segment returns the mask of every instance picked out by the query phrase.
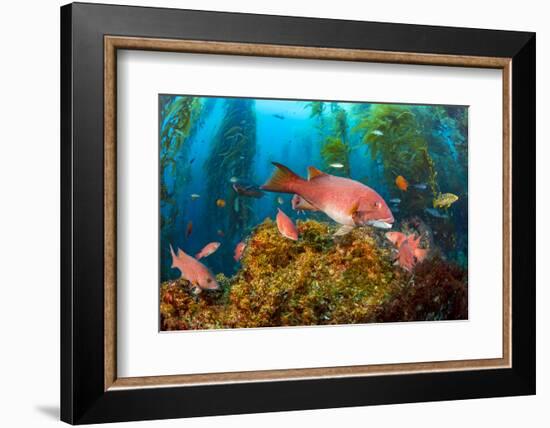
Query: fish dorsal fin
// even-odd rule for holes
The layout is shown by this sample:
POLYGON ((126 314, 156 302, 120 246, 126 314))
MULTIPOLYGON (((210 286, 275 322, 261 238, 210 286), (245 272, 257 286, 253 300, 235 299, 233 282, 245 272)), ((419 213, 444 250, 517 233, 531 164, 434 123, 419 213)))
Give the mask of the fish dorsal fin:
POLYGON ((308 168, 308 180, 311 180, 317 177, 322 176, 329 175, 312 166, 311 166, 309 167, 308 168))
POLYGON ((174 268, 175 268, 175 263, 177 259, 177 257, 171 244, 169 244, 171 256, 172 256, 172 263, 171 267, 174 268))
POLYGON ((182 249, 178 248, 177 251, 177 258, 182 258, 180 257, 185 256, 187 255, 182 249))

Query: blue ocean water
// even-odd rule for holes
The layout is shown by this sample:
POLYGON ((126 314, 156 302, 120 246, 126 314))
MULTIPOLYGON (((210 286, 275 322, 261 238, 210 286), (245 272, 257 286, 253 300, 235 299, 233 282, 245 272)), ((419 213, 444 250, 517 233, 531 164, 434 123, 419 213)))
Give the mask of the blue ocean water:
POLYGON ((468 225, 468 111, 466 106, 443 106, 236 98, 159 95, 159 154, 161 231, 160 236, 160 263, 161 281, 179 277, 179 271, 171 268, 170 245, 194 256, 209 242, 220 242, 219 250, 201 261, 215 273, 233 274, 240 266, 233 258, 235 245, 246 239, 256 225, 268 217, 274 219, 279 207, 293 220, 310 218, 333 223, 325 214, 293 211, 290 201, 293 195, 260 191, 259 186, 266 182, 274 171, 273 161, 280 163, 306 178, 308 166, 313 166, 330 174, 348 177, 367 185, 379 193, 390 207, 395 218, 393 231, 410 224, 429 230, 433 245, 447 258, 467 267, 468 225), (448 207, 434 206, 434 201, 447 193, 459 198, 448 207), (397 177, 403 177, 405 185, 396 183, 397 177))

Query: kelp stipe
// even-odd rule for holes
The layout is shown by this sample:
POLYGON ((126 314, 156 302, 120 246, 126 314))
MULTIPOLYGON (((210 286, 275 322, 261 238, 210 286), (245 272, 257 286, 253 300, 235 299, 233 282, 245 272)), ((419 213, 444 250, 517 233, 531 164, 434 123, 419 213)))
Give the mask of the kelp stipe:
POLYGON ((321 148, 321 155, 325 163, 324 167, 332 170, 330 171, 336 175, 343 175, 347 177, 351 177, 351 167, 350 163, 351 149, 349 142, 348 131, 348 116, 345 110, 335 103, 331 103, 331 109, 333 121, 332 130, 332 135, 326 138, 321 148), (336 164, 342 164, 341 174, 330 166, 336 164))
MULTIPOLYGON (((159 185, 160 197, 160 225, 161 241, 166 242, 168 237, 173 235, 178 226, 178 221, 182 221, 179 216, 185 209, 185 201, 181 197, 181 191, 190 180, 190 170, 188 160, 191 147, 188 143, 192 134, 195 130, 197 120, 201 115, 201 100, 195 97, 185 96, 169 96, 161 95, 159 99, 160 109, 160 144, 159 155, 160 181, 159 185)), ((161 247, 160 251, 165 253, 161 260, 165 260, 161 265, 161 276, 165 278, 170 269, 168 248, 161 247)))
POLYGON ((211 151, 204 165, 204 174, 206 181, 207 206, 215 210, 216 200, 220 198, 226 201, 226 209, 222 212, 209 212, 204 215, 211 215, 215 218, 218 225, 224 232, 224 242, 219 251, 219 256, 212 261, 212 268, 217 271, 224 271, 222 266, 216 266, 216 261, 231 257, 234 245, 243 238, 254 222, 253 199, 239 196, 231 184, 250 183, 255 182, 253 174, 253 163, 256 152, 256 128, 255 101, 248 99, 229 98, 225 99, 222 120, 217 133, 214 137, 211 151))
POLYGON ((421 155, 421 150, 427 150, 428 144, 421 127, 411 107, 399 105, 373 105, 366 115, 360 118, 358 124, 354 127, 354 131, 360 133, 363 141, 368 147, 371 158, 375 159, 379 158, 382 162, 387 185, 391 187, 397 175, 409 177, 415 177, 419 180, 426 180, 425 161, 421 155))
POLYGON ((317 101, 313 101, 306 104, 305 104, 304 108, 309 108, 311 112, 310 113, 310 118, 321 118, 325 109, 325 103, 323 102, 317 101))

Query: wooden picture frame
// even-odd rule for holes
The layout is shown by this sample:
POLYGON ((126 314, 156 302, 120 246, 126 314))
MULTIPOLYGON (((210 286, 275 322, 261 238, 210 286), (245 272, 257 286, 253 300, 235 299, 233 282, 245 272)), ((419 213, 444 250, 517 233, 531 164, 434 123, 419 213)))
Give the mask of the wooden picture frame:
POLYGON ((84 4, 73 4, 61 7, 62 197, 61 390, 61 419, 72 424, 288 410, 529 394, 535 393, 535 195, 535 34, 529 33, 225 13, 84 4), (238 372, 211 374, 119 378, 116 367, 116 51, 122 49, 274 57, 491 68, 503 70, 503 289, 503 358, 397 364, 238 372), (217 397, 215 406, 206 397, 213 394, 217 397))

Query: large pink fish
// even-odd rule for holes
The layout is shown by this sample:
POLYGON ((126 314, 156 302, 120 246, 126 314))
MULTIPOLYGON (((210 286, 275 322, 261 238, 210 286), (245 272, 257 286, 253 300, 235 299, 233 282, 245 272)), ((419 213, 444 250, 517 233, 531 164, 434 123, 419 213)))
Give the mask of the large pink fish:
POLYGON ((279 232, 285 237, 292 240, 297 241, 298 239, 298 232, 293 222, 282 210, 278 208, 278 212, 276 217, 276 221, 279 232))
POLYGON ((212 254, 213 253, 218 249, 221 244, 218 242, 212 242, 208 244, 203 248, 202 248, 200 252, 195 255, 195 258, 198 260, 204 257, 206 257, 212 254))
POLYGON ((178 248, 177 256, 170 244, 170 249, 172 257, 172 268, 176 268, 180 270, 181 274, 181 277, 190 282, 192 286, 199 287, 199 289, 207 289, 211 290, 218 289, 219 286, 213 275, 207 267, 191 256, 187 254, 182 250, 178 248))
POLYGON ((324 173, 313 167, 308 168, 309 176, 308 181, 302 178, 283 165, 273 162, 277 169, 271 178, 260 188, 263 190, 284 193, 295 193, 315 209, 323 212, 339 224, 350 227, 367 225, 387 229, 391 228, 394 221, 394 217, 383 198, 375 191, 369 187, 357 181, 324 173))
POLYGON ((419 248, 421 237, 415 238, 415 235, 413 234, 407 236, 400 232, 389 232, 385 234, 387 238, 395 245, 398 250, 395 262, 397 264, 409 272, 413 270, 414 266, 426 258, 428 250, 419 248))

